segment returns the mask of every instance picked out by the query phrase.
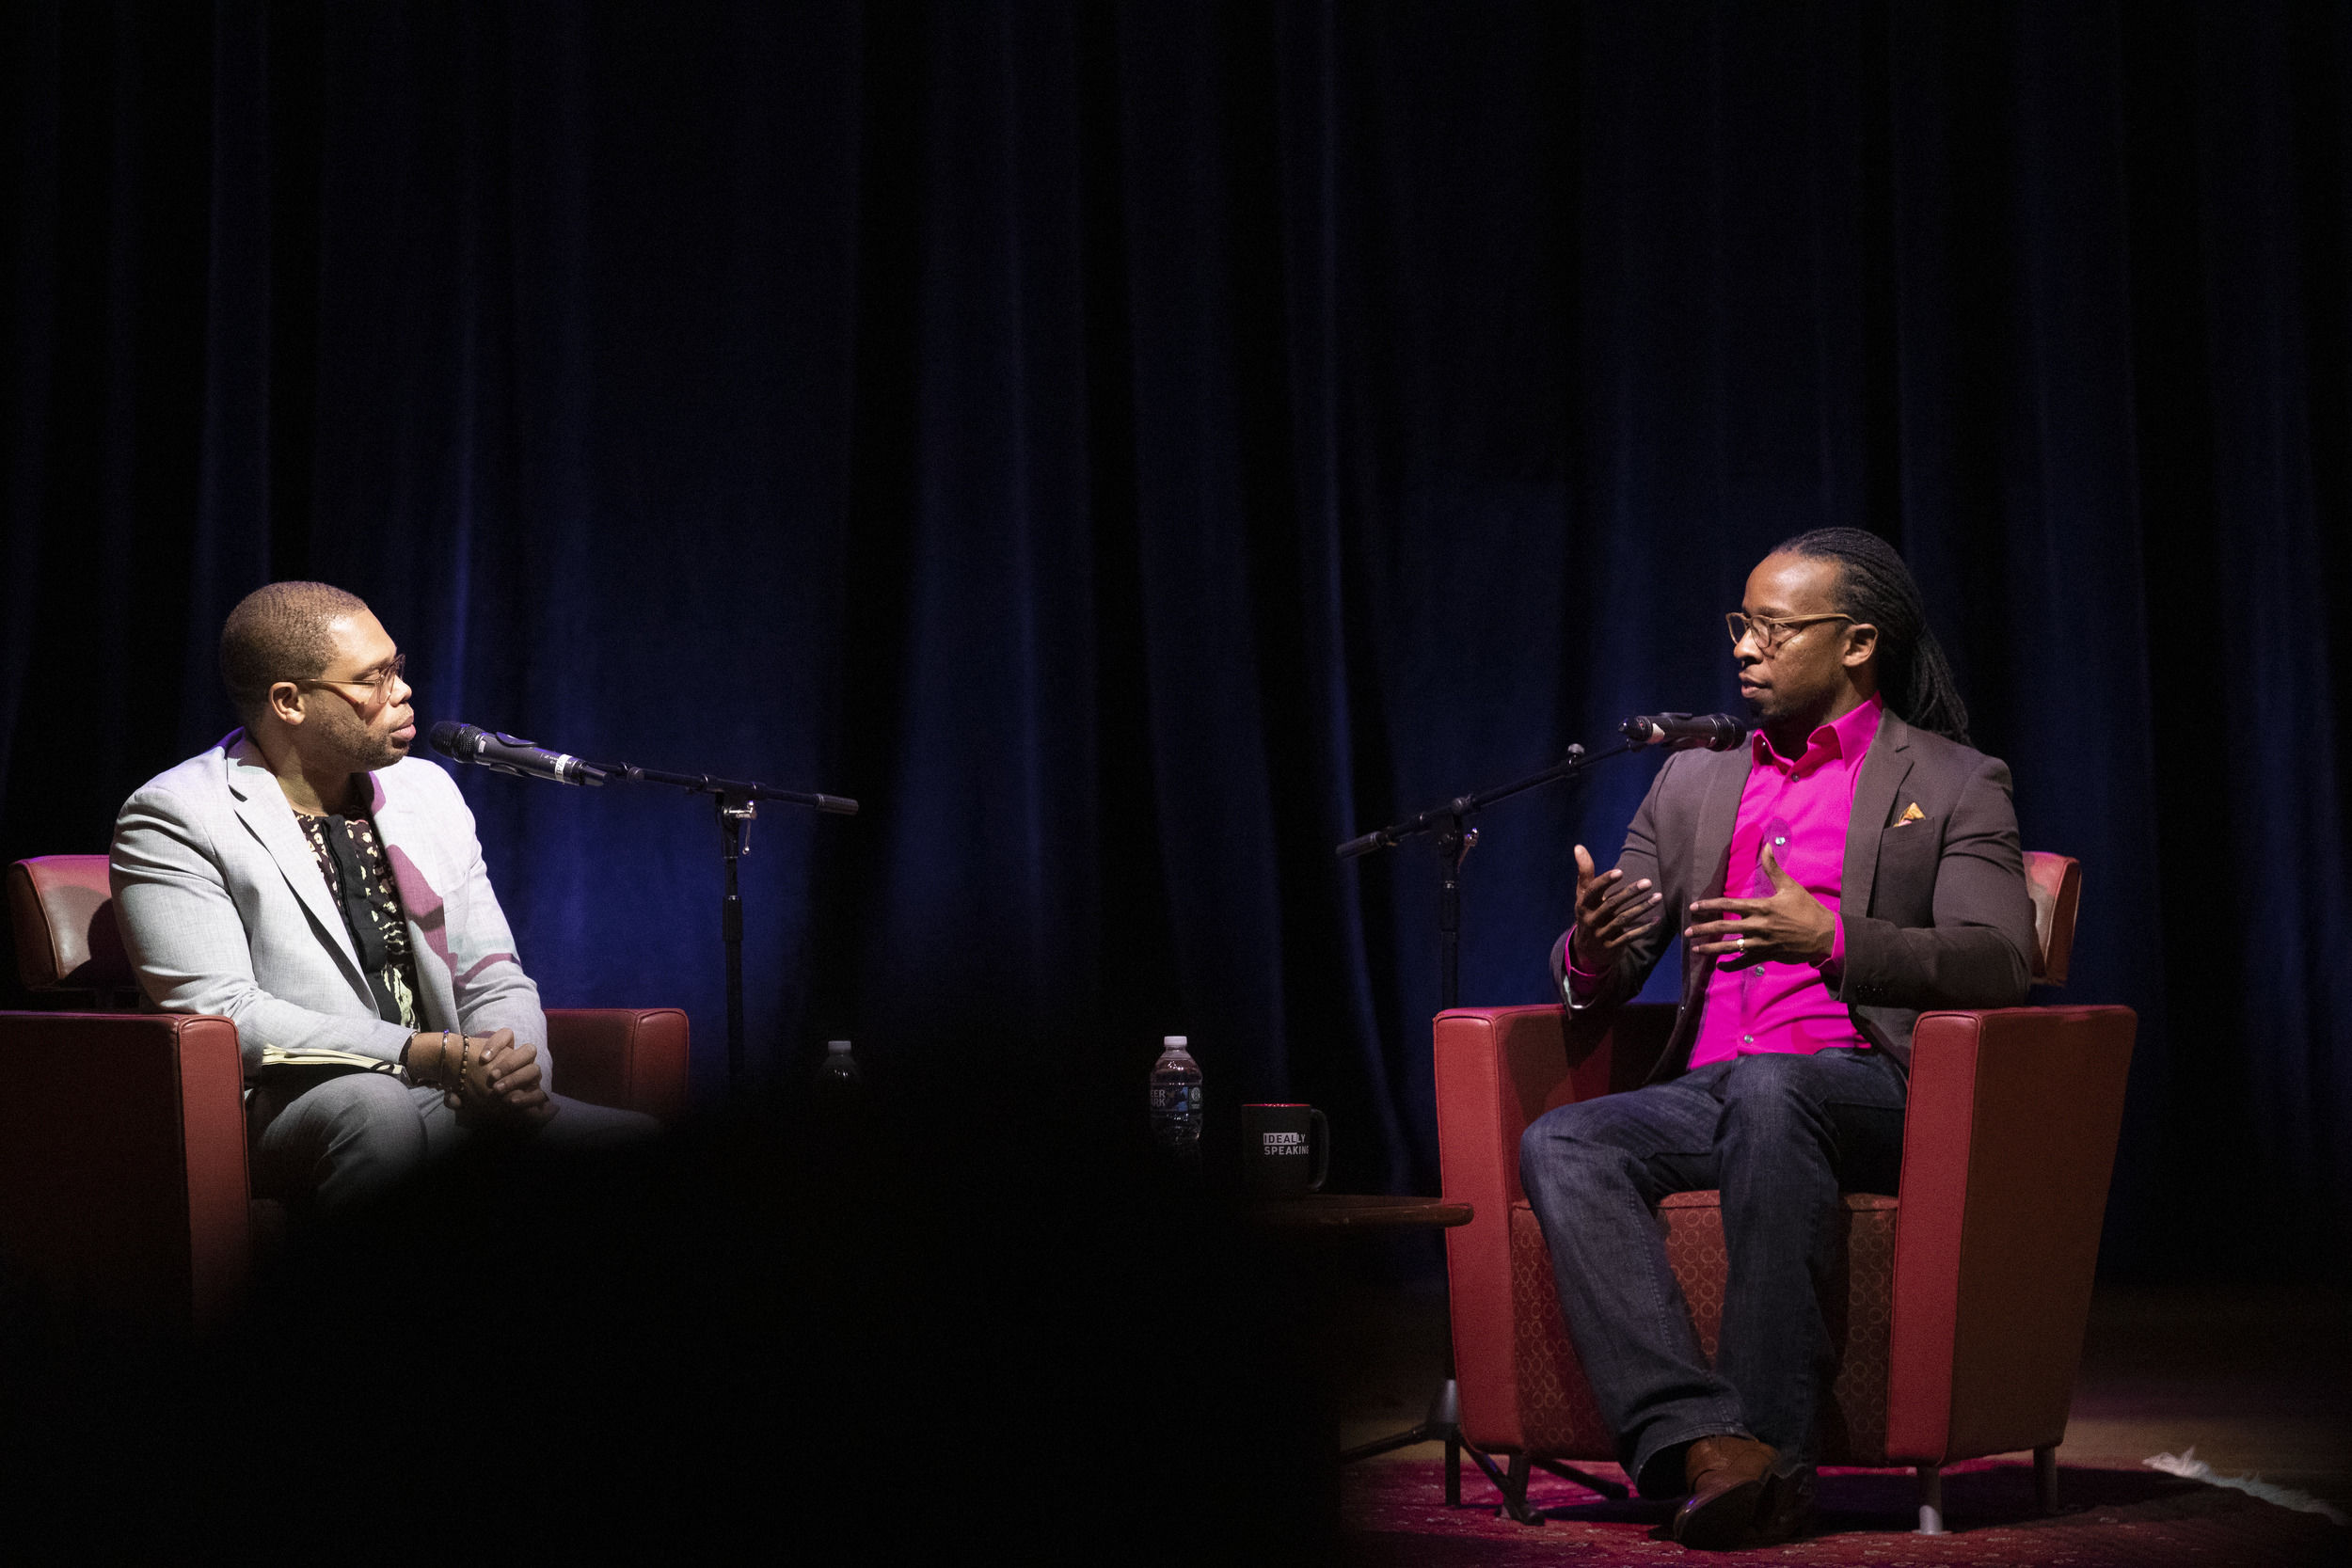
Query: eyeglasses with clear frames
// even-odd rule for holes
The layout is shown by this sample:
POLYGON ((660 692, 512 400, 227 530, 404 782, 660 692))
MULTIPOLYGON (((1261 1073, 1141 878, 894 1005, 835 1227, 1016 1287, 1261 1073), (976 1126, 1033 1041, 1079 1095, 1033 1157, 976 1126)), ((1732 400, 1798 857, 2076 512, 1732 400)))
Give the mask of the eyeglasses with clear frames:
POLYGON ((369 679, 352 680, 311 679, 294 682, 298 686, 307 687, 317 686, 337 689, 339 694, 352 700, 343 689, 356 687, 369 693, 364 703, 358 705, 370 709, 381 706, 388 699, 393 683, 405 681, 405 654, 398 654, 369 679))
POLYGON ((1781 619, 1747 615, 1743 612, 1735 611, 1726 613, 1726 621, 1732 641, 1735 647, 1753 631, 1760 649, 1768 656, 1775 652, 1799 631, 1809 625, 1831 620, 1852 621, 1852 617, 1836 613, 1781 619))

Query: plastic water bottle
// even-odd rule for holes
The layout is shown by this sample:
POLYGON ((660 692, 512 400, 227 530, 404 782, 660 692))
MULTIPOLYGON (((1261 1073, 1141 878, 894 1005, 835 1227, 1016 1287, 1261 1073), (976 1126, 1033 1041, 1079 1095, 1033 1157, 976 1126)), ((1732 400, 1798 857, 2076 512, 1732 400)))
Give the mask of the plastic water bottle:
POLYGON ((828 1112, 847 1112, 863 1101, 863 1075, 851 1050, 851 1042, 846 1038, 827 1041, 827 1053, 818 1069, 816 1087, 818 1101, 828 1112))
POLYGON ((1202 1122, 1202 1073, 1188 1051, 1186 1036, 1167 1036, 1151 1077, 1151 1120, 1155 1142, 1164 1151, 1188 1159, 1198 1156, 1202 1122))

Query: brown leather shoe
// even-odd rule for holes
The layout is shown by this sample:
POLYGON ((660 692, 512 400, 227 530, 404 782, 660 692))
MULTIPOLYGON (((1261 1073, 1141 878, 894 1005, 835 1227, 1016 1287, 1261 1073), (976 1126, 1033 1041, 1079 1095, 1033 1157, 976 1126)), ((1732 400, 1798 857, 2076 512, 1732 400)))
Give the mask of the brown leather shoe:
POLYGON ((1776 1473, 1768 1479, 1748 1544, 1757 1545, 1784 1544, 1808 1534, 1813 1527, 1819 1472, 1814 1465, 1802 1465, 1786 1473, 1776 1473))
POLYGON ((1695 1439, 1685 1454, 1685 1475, 1692 1493, 1676 1513, 1670 1528, 1673 1538, 1686 1546, 1705 1550, 1733 1550, 1749 1543, 1777 1455, 1772 1447, 1752 1438, 1724 1434, 1695 1439))

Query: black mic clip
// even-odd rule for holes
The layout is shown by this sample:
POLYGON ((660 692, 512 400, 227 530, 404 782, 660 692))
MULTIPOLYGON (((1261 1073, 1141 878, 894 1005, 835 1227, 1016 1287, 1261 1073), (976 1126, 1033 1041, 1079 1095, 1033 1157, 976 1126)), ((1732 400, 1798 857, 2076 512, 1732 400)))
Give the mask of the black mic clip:
POLYGON ((1729 751, 1740 744, 1750 728, 1745 722, 1728 714, 1695 715, 1677 712, 1638 716, 1626 721, 1619 732, 1636 747, 1663 746, 1675 751, 1701 748, 1712 751, 1729 751))

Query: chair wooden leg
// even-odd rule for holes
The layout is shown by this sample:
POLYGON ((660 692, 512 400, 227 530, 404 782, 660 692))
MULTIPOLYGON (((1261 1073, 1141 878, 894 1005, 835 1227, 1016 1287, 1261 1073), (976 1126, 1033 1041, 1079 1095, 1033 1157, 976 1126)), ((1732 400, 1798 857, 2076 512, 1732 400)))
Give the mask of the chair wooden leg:
POLYGON ((1942 1478, 1939 1465, 1922 1465, 1915 1467, 1919 1484, 1919 1525, 1916 1533, 1924 1535, 1939 1535, 1947 1533, 1945 1523, 1942 1478))
POLYGON ((2034 1449, 2036 1496, 2038 1507, 2044 1513, 2058 1513, 2058 1480, 2057 1445, 2050 1445, 2034 1449))

